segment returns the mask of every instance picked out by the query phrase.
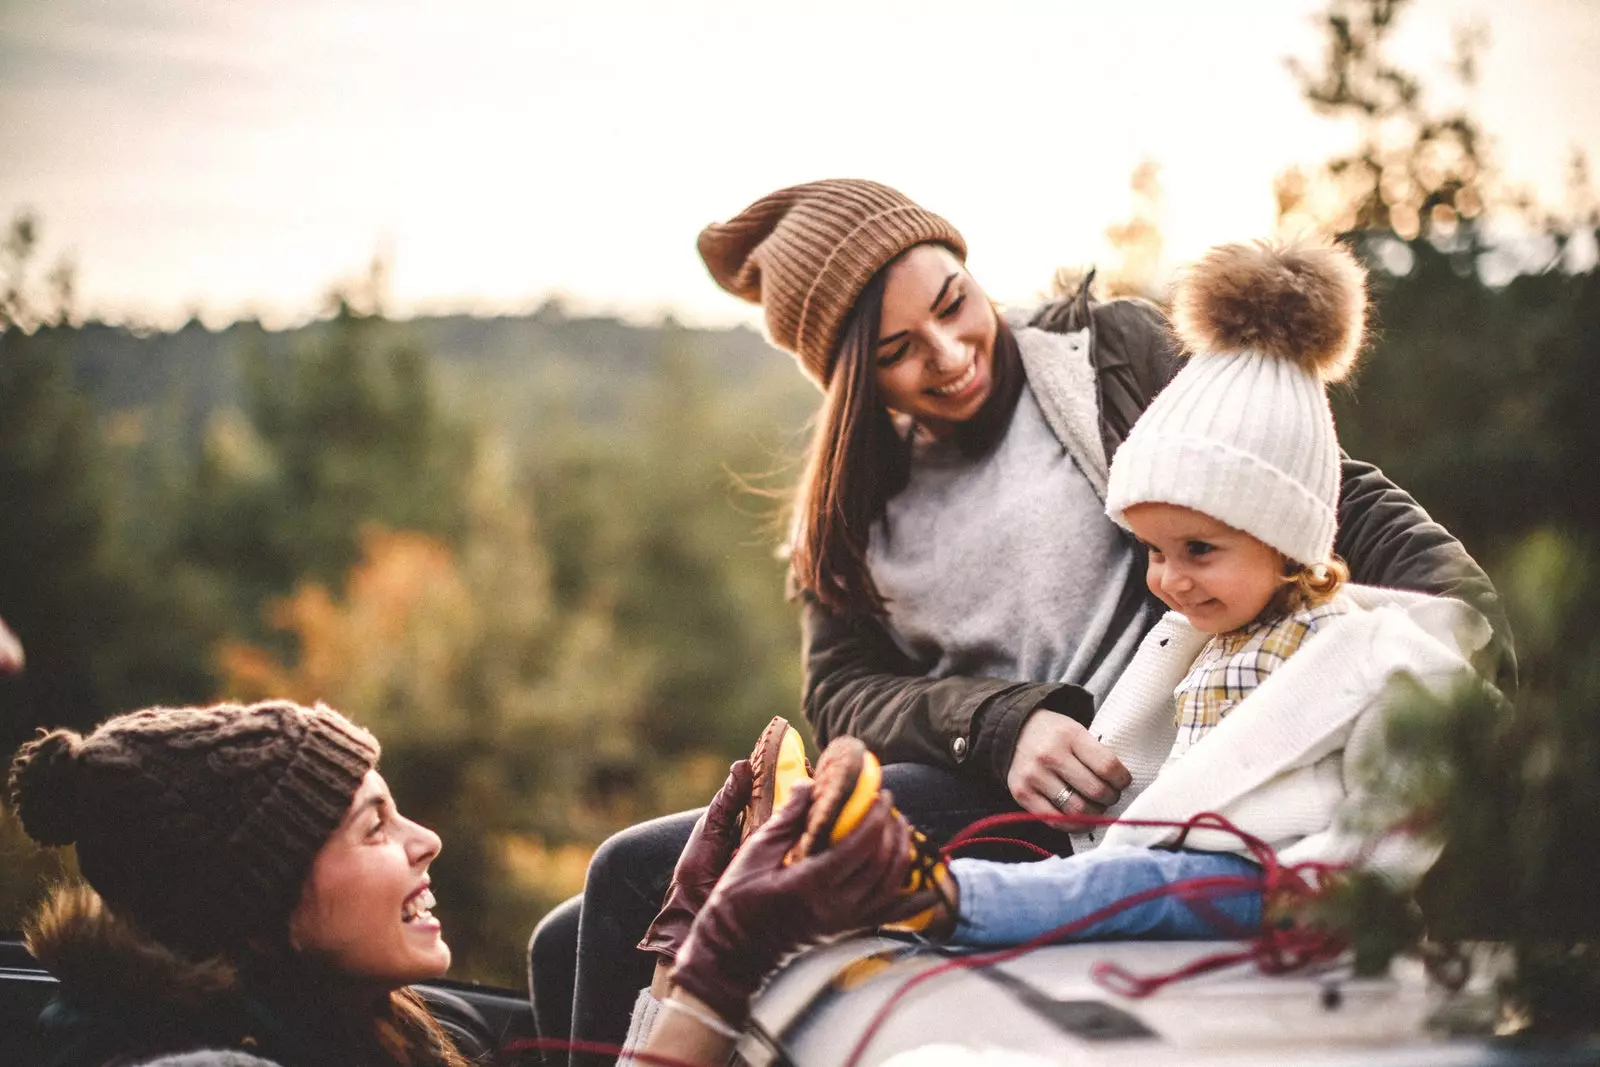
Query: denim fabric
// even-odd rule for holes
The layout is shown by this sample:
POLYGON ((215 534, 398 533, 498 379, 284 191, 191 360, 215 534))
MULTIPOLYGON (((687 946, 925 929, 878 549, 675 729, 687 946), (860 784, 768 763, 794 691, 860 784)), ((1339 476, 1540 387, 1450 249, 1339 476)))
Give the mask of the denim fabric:
MULTIPOLYGON (((1147 890, 1191 879, 1224 876, 1259 879, 1261 871, 1256 864, 1230 853, 1152 850, 1133 846, 1105 846, 1088 853, 1020 865, 957 858, 949 866, 959 888, 959 920, 949 943, 977 947, 1014 945, 1031 940, 1147 890)), ((1076 941, 1118 938, 1203 939, 1247 936, 1259 928, 1261 909, 1260 889, 1239 888, 1199 900, 1187 900, 1177 895, 1162 895, 1107 916, 1059 940, 1076 941)))
MULTIPOLYGON (((567 1037, 621 1046, 626 1037, 632 1006, 639 990, 650 983, 657 957, 636 948, 660 908, 678 858, 699 815, 699 810, 660 817, 619 832, 602 844, 591 860, 583 895, 561 905, 537 927, 530 945, 530 982, 536 1024, 540 1037, 567 1037), (555 1019, 570 1019, 570 1028, 557 1025, 555 1019)), ((614 1058, 572 1055, 572 1067, 610 1064, 614 1058)), ((557 1054, 546 1054, 547 1064, 567 1063, 557 1054)))
MULTIPOLYGON (((602 845, 591 862, 583 895, 561 905, 540 923, 529 944, 530 992, 540 1037, 588 1039, 620 1045, 626 1037, 631 1009, 639 989, 649 983, 656 958, 635 948, 659 909, 674 868, 699 811, 661 817, 617 833, 602 845)), ((922 764, 893 764, 883 768, 883 785, 893 793, 896 807, 938 844, 969 824, 989 814, 1020 811, 1002 786, 922 764)), ((1071 852, 1067 834, 1041 826, 1019 826, 1005 832, 1061 855, 1071 852)), ((1002 844, 966 853, 1008 859, 1030 859, 1035 854, 1002 844)), ((574 1067, 602 1061, 573 1056, 574 1067)), ((548 1064, 564 1063, 560 1056, 546 1056, 548 1064)))

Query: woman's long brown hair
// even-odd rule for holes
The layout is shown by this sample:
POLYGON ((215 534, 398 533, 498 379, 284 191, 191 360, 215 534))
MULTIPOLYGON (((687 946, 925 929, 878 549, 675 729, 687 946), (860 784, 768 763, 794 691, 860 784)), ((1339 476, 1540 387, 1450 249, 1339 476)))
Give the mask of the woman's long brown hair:
POLYGON ((299 1031, 300 1038, 313 1046, 321 1062, 377 1067, 471 1067, 413 989, 405 988, 377 994, 361 989, 341 973, 290 950, 259 951, 250 952, 244 972, 250 990, 299 1031))
MULTIPOLYGON (((797 589, 836 611, 883 617, 887 603, 870 575, 866 554, 872 525, 884 517, 887 501, 906 485, 910 470, 911 435, 898 431, 876 388, 876 357, 889 264, 882 268, 861 292, 842 328, 831 378, 813 430, 805 466, 795 491, 790 553, 791 575, 797 589)), ((966 455, 982 455, 1003 437, 1024 382, 1015 338, 997 313, 991 396, 973 419, 957 428, 953 440, 966 455)))

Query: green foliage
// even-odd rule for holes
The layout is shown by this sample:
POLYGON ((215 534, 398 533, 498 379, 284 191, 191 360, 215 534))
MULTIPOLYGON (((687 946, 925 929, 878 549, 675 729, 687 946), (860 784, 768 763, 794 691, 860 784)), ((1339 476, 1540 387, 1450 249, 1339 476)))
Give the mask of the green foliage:
POLYGON ((774 559, 773 502, 739 490, 734 472, 768 471, 781 447, 781 423, 757 395, 714 383, 692 351, 668 334, 654 370, 627 408, 627 438, 578 431, 557 447, 536 447, 532 454, 534 484, 552 549, 557 592, 564 598, 581 601, 602 595, 613 603, 619 638, 653 661, 638 725, 641 750, 680 754, 709 747, 731 758, 739 754, 774 712, 792 711, 798 690, 795 613, 782 600, 782 566, 774 559))
POLYGON ((20 677, 0 680, 0 737, 8 752, 38 724, 87 726, 124 706, 126 700, 157 702, 204 683, 190 651, 167 640, 183 621, 162 584, 121 551, 116 539, 111 474, 89 402, 76 391, 70 369, 72 334, 56 330, 24 335, 21 328, 51 316, 30 304, 24 278, 36 238, 36 225, 25 216, 14 223, 6 246, 14 259, 0 324, 0 610, 28 649, 29 669, 20 677))
POLYGON ((1321 893, 1311 901, 1307 913, 1299 918, 1320 926, 1340 928, 1348 938, 1353 955, 1353 970, 1358 977, 1373 977, 1385 974, 1395 956, 1416 946, 1424 931, 1420 912, 1408 897, 1395 891, 1391 883, 1375 872, 1357 869, 1330 879, 1321 893))
POLYGON ((1569 273, 1560 269, 1522 275, 1496 290, 1479 279, 1473 257, 1462 258, 1420 239, 1405 244, 1379 234, 1363 239, 1376 264, 1373 283, 1377 328, 1354 391, 1333 397, 1342 442, 1353 455, 1382 458, 1390 475, 1427 503, 1431 512, 1473 547, 1504 550, 1528 531, 1531 520, 1584 532, 1600 509, 1600 427, 1589 410, 1596 353, 1600 351, 1600 272, 1569 273), (1391 274, 1381 266, 1397 250, 1408 271, 1391 274))
POLYGON ((416 347, 397 340, 388 322, 358 315, 342 302, 326 340, 280 355, 259 344, 244 354, 245 404, 244 416, 225 410, 213 417, 185 507, 186 522, 178 534, 177 554, 189 564, 208 571, 234 594, 227 609, 233 617, 256 614, 267 597, 286 593, 302 575, 333 582, 357 560, 356 532, 364 520, 428 532, 451 533, 460 517, 461 473, 468 465, 469 439, 461 424, 444 413, 436 397, 428 361, 416 347))

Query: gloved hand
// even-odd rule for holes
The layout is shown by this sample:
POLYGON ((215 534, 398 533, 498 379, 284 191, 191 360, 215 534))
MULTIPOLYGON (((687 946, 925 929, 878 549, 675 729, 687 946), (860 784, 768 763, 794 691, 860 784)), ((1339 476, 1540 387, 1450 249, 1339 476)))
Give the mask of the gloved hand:
POLYGON ((675 959, 691 925, 726 868, 739 840, 739 816, 750 799, 754 778, 750 760, 742 759, 732 764, 726 780, 696 823, 675 868, 662 908, 637 947, 642 950, 656 953, 669 960, 675 959))
POLYGON ((790 952, 822 937, 905 919, 928 908, 938 897, 932 888, 909 894, 905 888, 912 861, 912 827, 892 809, 891 795, 883 791, 850 835, 824 852, 783 865, 783 857, 803 832, 813 788, 809 782, 798 784, 787 806, 743 844, 697 917, 678 955, 673 977, 676 986, 697 997, 735 1027, 747 1019, 750 1000, 768 973, 790 952))

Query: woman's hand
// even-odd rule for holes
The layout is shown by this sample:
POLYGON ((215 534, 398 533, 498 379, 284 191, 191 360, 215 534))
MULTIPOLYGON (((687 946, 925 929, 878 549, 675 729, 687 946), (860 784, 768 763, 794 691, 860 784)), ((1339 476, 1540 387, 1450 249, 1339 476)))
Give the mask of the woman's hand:
POLYGON ((1131 785, 1131 776, 1111 749, 1097 741, 1082 724, 1067 716, 1041 708, 1031 713, 1022 726, 1007 777, 1007 787, 1020 807, 1035 814, 1098 815, 1119 799, 1122 790, 1131 785))
POLYGON ((637 947, 641 950, 657 953, 665 965, 675 958, 696 916, 729 863, 739 839, 739 817, 750 799, 754 778, 750 760, 742 759, 733 764, 723 785, 697 821, 676 866, 660 912, 637 947))
POLYGON ((826 936, 905 919, 929 907, 938 897, 931 887, 909 894, 905 888, 913 858, 912 827, 892 809, 891 795, 883 791, 851 833, 825 851, 785 865, 784 856, 804 831, 811 798, 811 783, 799 783, 786 806, 744 843, 701 911, 679 953, 673 975, 676 990, 692 994, 732 1026, 744 1024, 750 998, 781 959, 793 950, 826 936))

